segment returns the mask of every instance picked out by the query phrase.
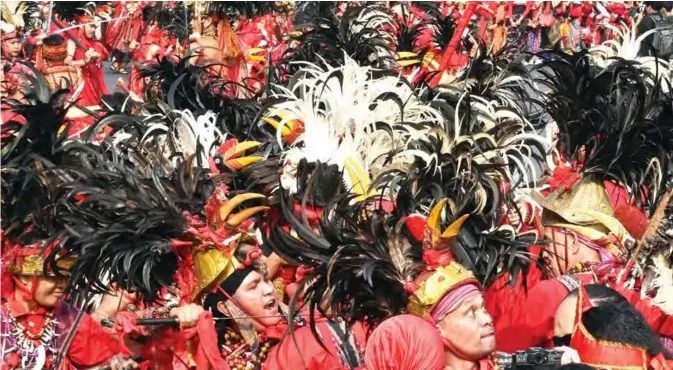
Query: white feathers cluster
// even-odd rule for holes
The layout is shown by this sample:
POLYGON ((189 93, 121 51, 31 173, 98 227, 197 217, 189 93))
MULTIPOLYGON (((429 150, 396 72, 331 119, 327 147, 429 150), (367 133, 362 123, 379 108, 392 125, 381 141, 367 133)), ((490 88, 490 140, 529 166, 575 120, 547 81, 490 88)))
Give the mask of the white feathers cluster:
MULTIPOLYGON (((605 25, 617 35, 614 39, 608 40, 597 46, 590 49, 593 63, 600 67, 605 68, 618 59, 622 59, 634 61, 639 63, 639 67, 653 76, 667 76, 660 86, 664 92, 668 92, 671 87, 671 80, 672 74, 671 65, 668 61, 650 56, 638 56, 641 46, 643 40, 657 31, 656 29, 650 30, 640 35, 637 34, 636 24, 638 23, 634 22, 630 29, 624 24, 620 27, 609 25, 605 25)), ((646 80, 650 85, 654 85, 658 81, 654 81, 651 77, 646 80)))
MULTIPOLYGON (((278 129, 278 142, 282 147, 281 129, 294 119, 304 123, 304 131, 292 145, 284 151, 283 158, 289 166, 296 165, 302 159, 336 165, 343 169, 347 159, 352 160, 370 175, 378 170, 378 159, 397 148, 401 148, 407 140, 425 135, 425 131, 409 128, 409 123, 417 123, 428 127, 441 125, 443 118, 441 113, 419 100, 412 88, 400 78, 390 76, 374 79, 372 68, 361 66, 346 56, 346 64, 337 68, 329 67, 323 68, 309 63, 301 70, 306 75, 290 88, 280 87, 274 98, 285 98, 285 102, 275 105, 270 114, 284 113, 278 129)), ((293 178, 285 176, 282 184, 285 189, 293 189, 293 178)))

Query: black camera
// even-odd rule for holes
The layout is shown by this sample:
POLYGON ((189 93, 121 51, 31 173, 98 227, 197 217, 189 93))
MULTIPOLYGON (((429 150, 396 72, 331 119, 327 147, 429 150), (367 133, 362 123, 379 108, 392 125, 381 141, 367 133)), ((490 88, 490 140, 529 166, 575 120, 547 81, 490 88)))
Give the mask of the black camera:
POLYGON ((499 366, 504 369, 530 368, 537 367, 557 367, 561 366, 562 352, 554 350, 549 350, 537 347, 533 347, 525 351, 518 351, 513 354, 501 353, 497 353, 497 361, 499 366))

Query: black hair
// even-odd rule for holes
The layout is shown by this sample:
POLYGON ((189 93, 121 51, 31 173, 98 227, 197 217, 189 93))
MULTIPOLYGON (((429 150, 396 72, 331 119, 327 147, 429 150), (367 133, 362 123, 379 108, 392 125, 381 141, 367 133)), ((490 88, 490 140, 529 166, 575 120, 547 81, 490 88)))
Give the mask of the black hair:
POLYGON ((597 339, 621 343, 638 347, 645 349, 650 356, 655 356, 662 352, 662 347, 658 335, 655 334, 641 314, 630 304, 611 303, 596 307, 594 307, 583 313, 582 322, 586 329, 591 334, 597 339))
MULTIPOLYGON (((586 292, 589 298, 593 305, 598 306, 609 303, 629 304, 626 298, 616 291, 604 285, 598 284, 589 284, 584 286, 586 292)), ((568 294, 568 297, 577 297, 579 289, 575 289, 568 294)))
POLYGON ((670 12, 671 11, 673 11, 673 1, 663 1, 665 2, 661 2, 663 8, 670 12))
POLYGON ((650 6, 653 10, 658 11, 660 11, 663 7, 664 9, 664 2, 656 1, 645 1, 645 6, 650 6))
POLYGON ((43 39, 43 44, 49 46, 57 46, 62 44, 66 41, 65 40, 62 36, 58 35, 52 35, 43 39))

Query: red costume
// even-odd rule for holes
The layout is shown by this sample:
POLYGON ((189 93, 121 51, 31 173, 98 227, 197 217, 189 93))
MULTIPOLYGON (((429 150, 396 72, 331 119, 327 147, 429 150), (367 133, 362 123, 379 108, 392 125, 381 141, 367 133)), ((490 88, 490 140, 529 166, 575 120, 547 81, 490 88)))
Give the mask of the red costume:
POLYGON ((386 320, 374 330, 368 340, 365 356, 366 367, 370 369, 389 370, 409 370, 416 369, 439 370, 444 369, 444 346, 441 336, 437 330, 425 320, 412 315, 399 315, 386 320))
POLYGON ((269 353, 267 359, 264 363, 262 369, 267 370, 285 369, 310 370, 337 369, 349 369, 348 356, 362 357, 366 341, 364 326, 358 323, 351 328, 351 336, 346 344, 341 337, 327 319, 319 319, 316 323, 316 328, 326 347, 321 347, 308 326, 295 330, 294 339, 288 335, 285 339, 274 347, 269 353), (352 353, 348 355, 344 353, 346 347, 352 353))
POLYGON ((595 338, 587 329, 584 325, 582 321, 583 314, 593 307, 582 285, 579 291, 573 333, 570 344, 572 348, 576 349, 583 363, 598 368, 627 369, 648 369, 661 370, 673 368, 673 361, 666 360, 661 353, 653 357, 648 353, 646 349, 622 343, 616 343, 595 338))
MULTIPOLYGON (((100 104, 100 98, 104 95, 110 94, 105 82, 102 67, 102 61, 108 58, 109 52, 100 41, 87 37, 83 28, 79 28, 79 32, 78 40, 82 46, 76 49, 74 57, 75 61, 84 59, 87 52, 94 52, 99 54, 93 59, 82 67, 82 76, 85 82, 83 91, 78 100, 79 104, 85 106, 96 106, 100 104)), ((81 24, 93 22, 93 18, 89 16, 83 16, 77 21, 81 24)))
MULTIPOLYGON (((6 353, 2 370, 23 368, 21 351, 13 350, 8 351, 9 347, 14 347, 26 340, 33 341, 37 345, 42 344, 47 346, 45 367, 49 369, 58 350, 58 343, 55 336, 47 337, 44 333, 52 330, 59 331, 58 322, 59 318, 53 316, 53 310, 47 310, 40 308, 34 311, 28 311, 14 300, 10 295, 2 300, 1 324, 3 333, 20 333, 9 337, 4 343, 3 351, 6 353)), ((86 314, 79 325, 66 355, 65 368, 70 369, 91 367, 105 363, 113 356, 120 353, 126 353, 122 345, 111 337, 104 329, 86 314)), ((29 356, 24 361, 28 361, 25 366, 30 366, 32 360, 38 360, 29 356)))
MULTIPOLYGON (((172 52, 171 41, 162 31, 157 25, 149 25, 144 31, 138 47, 133 51, 132 60, 141 64, 149 61, 150 62, 161 56, 167 56, 172 52)), ((130 74, 129 80, 130 86, 129 90, 138 96, 142 97, 145 86, 145 81, 139 77, 140 69, 134 64, 130 74)))
POLYGON ((136 2, 130 1, 128 2, 118 2, 115 11, 114 18, 126 17, 124 19, 120 19, 108 27, 105 38, 113 50, 112 55, 118 62, 125 63, 130 60, 132 51, 130 43, 134 41, 138 42, 143 32, 144 27, 142 17, 142 2, 136 2))
MULTIPOLYGON (((66 303, 60 302, 53 307, 42 307, 34 300, 40 276, 44 276, 42 250, 36 246, 22 246, 12 243, 5 237, 3 241, 2 270, 2 308, 0 312, 0 324, 3 335, 0 344, 0 348, 4 356, 2 369, 49 368, 55 366, 54 361, 63 342, 68 336, 73 327, 78 311, 69 307, 66 303), (19 277, 30 278, 30 284, 25 284, 19 277), (27 309, 31 305, 35 305, 35 309, 27 309)), ((107 334, 101 326, 85 314, 76 328, 72 341, 64 357, 64 365, 66 369, 88 367, 103 364, 116 354, 129 354, 124 346, 107 334)), ((72 263, 68 257, 57 260, 56 264, 59 269, 67 269, 72 263)))

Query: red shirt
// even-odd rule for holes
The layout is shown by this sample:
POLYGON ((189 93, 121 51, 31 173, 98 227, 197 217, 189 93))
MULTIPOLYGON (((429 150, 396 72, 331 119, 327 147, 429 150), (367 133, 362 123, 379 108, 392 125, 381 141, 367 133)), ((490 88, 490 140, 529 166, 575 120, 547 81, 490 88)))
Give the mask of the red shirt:
MULTIPOLYGON (((292 369, 301 370, 331 370, 348 368, 342 361, 339 352, 339 344, 335 341, 327 321, 323 320, 316 323, 316 327, 321 336, 326 348, 322 347, 316 339, 308 326, 297 329, 294 334, 296 342, 289 335, 271 350, 262 367, 263 370, 292 369)), ((358 323, 353 326, 351 333, 356 350, 364 348, 366 344, 365 327, 358 323)))

